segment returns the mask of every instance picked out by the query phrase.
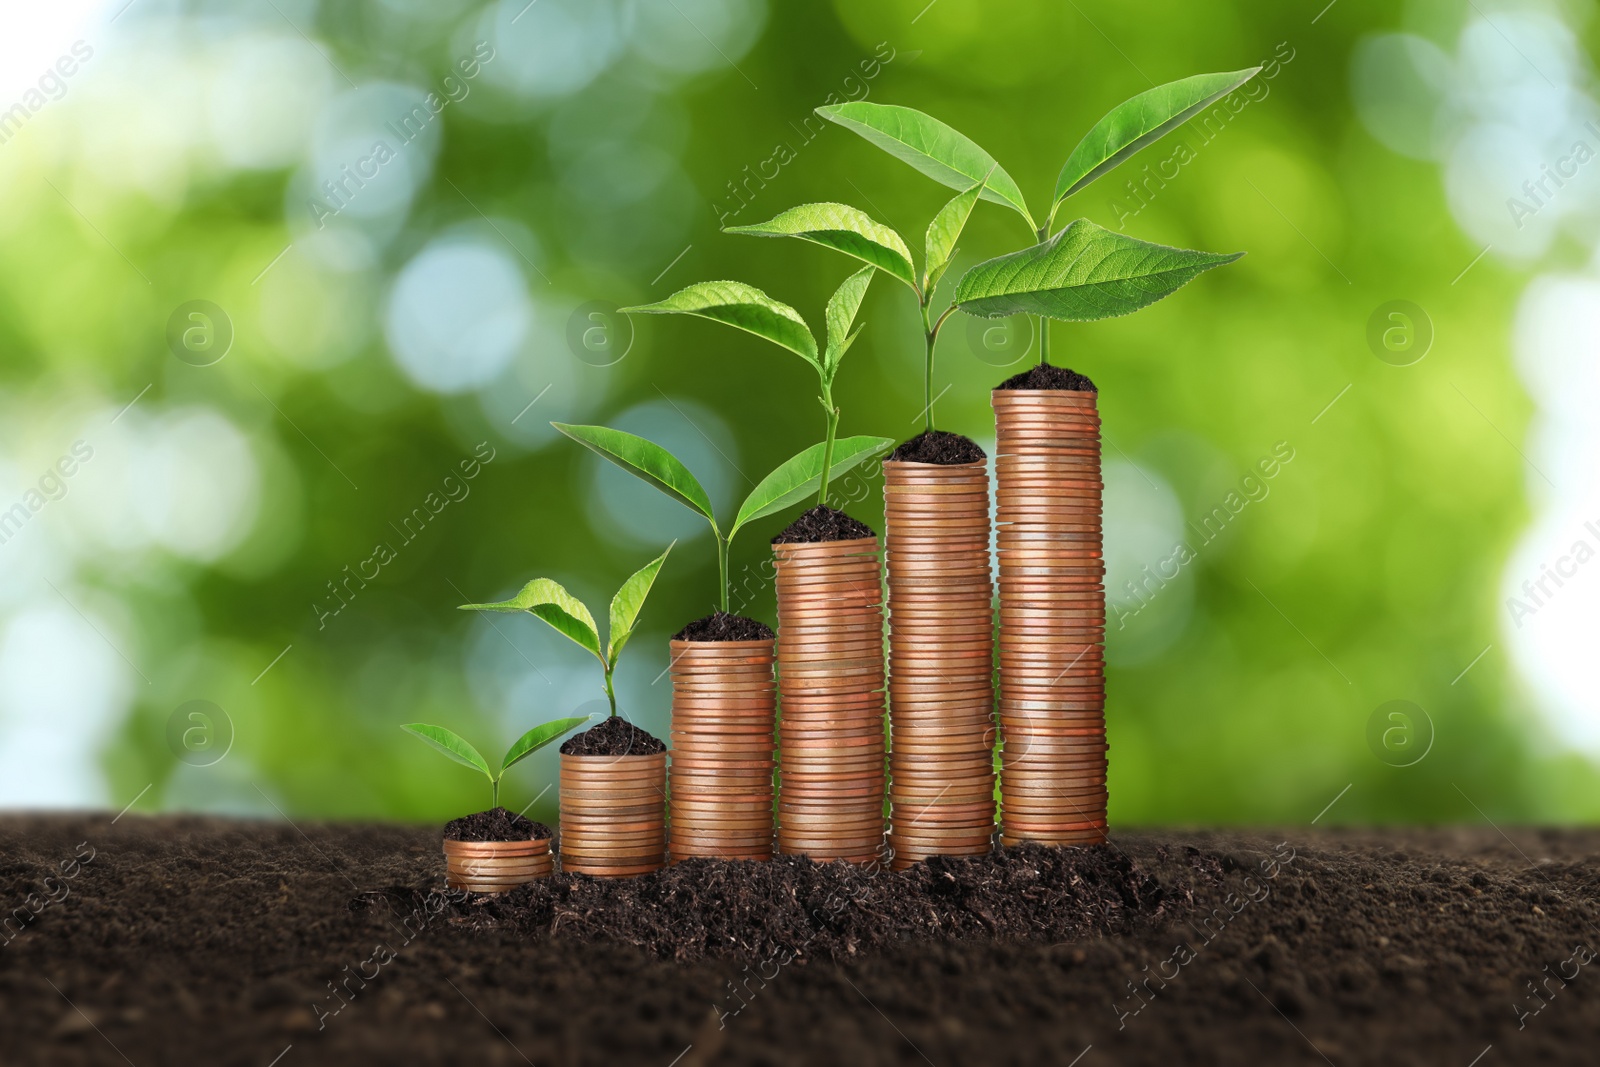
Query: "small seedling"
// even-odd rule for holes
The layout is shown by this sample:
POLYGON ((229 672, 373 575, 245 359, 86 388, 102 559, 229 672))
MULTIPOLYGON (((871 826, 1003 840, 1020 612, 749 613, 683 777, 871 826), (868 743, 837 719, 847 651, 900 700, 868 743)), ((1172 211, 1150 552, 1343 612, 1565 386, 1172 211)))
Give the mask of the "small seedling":
MULTIPOLYGON (((710 523, 718 549, 720 608, 725 613, 729 608, 729 554, 734 537, 750 522, 785 509, 805 499, 824 482, 826 442, 811 446, 774 469, 749 493, 725 535, 715 517, 708 493, 685 465, 660 445, 641 437, 606 427, 551 423, 556 429, 701 515, 710 523)), ((892 447, 892 440, 858 435, 835 442, 827 474, 834 478, 892 447)))
POLYGON ((1046 319, 1085 322, 1128 314, 1168 296, 1201 273, 1239 258, 1244 253, 1220 254, 1174 248, 1137 240, 1080 218, 1051 235, 1057 213, 1070 196, 1244 84, 1262 68, 1200 75, 1153 88, 1120 104, 1100 120, 1076 146, 1060 172, 1045 224, 1037 225, 1015 180, 980 146, 950 126, 915 109, 858 101, 816 108, 818 115, 853 131, 939 183, 962 192, 941 211, 929 230, 923 281, 919 287, 904 241, 893 231, 853 208, 822 204, 797 207, 764 224, 734 228, 731 232, 795 236, 837 249, 882 269, 910 285, 923 303, 930 379, 933 347, 940 326, 955 309, 990 319, 1023 313, 1041 318, 1040 364, 1048 363, 1046 319), (928 304, 972 205, 978 199, 1009 206, 1024 218, 1036 245, 977 264, 959 279, 950 308, 930 322, 928 304))
POLYGON ((588 721, 586 716, 551 721, 531 729, 510 746, 500 763, 498 770, 492 770, 488 763, 475 747, 454 732, 442 727, 419 723, 402 725, 402 729, 420 738, 442 754, 457 762, 480 771, 489 779, 492 793, 491 809, 499 807, 498 793, 502 776, 514 765, 557 739, 562 735, 588 721))
POLYGON ((858 310, 877 266, 868 258, 868 265, 846 279, 830 298, 825 311, 825 345, 819 354, 812 330, 794 308, 773 299, 755 287, 732 281, 712 281, 693 284, 657 303, 621 309, 628 313, 686 314, 724 323, 764 338, 804 359, 819 374, 820 402, 826 414, 825 438, 820 459, 819 505, 826 507, 840 410, 832 398, 832 387, 844 356, 859 334, 859 327, 852 330, 858 310))
POLYGON ((462 605, 461 610, 510 612, 525 611, 544 621, 558 632, 591 653, 599 660, 604 672, 604 686, 612 718, 617 714, 613 677, 620 653, 630 638, 645 600, 672 547, 625 581, 610 602, 608 644, 603 650, 593 616, 587 607, 558 583, 550 579, 540 578, 528 582, 515 597, 498 603, 462 605))

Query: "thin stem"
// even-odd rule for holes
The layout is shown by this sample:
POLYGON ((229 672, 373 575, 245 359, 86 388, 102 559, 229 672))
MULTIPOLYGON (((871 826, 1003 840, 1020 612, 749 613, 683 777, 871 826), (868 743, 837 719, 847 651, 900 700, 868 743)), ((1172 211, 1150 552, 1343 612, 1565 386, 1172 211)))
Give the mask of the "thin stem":
POLYGON ((499 807, 498 795, 499 781, 497 778, 491 778, 492 792, 492 801, 491 810, 499 807))
POLYGON ((730 538, 724 538, 718 530, 716 534, 718 545, 718 556, 721 599, 721 611, 726 614, 729 609, 729 566, 730 538))
POLYGON ((608 699, 610 707, 610 717, 615 717, 617 714, 616 700, 613 687, 613 670, 609 665, 605 671, 605 689, 608 699))
POLYGON ((930 321, 928 302, 924 301, 921 304, 921 312, 924 325, 925 341, 925 425, 927 433, 932 433, 935 428, 933 412, 932 381, 934 362, 934 351, 937 333, 930 321))
MULTIPOLYGON (((1049 319, 1044 316, 1039 316, 1039 349, 1040 353, 1039 366, 1046 366, 1049 362, 1049 319)), ((1049 237, 1049 221, 1046 225, 1037 231, 1037 244, 1043 244, 1049 237)), ((1053 222, 1054 212, 1052 209, 1051 219, 1053 222)))
POLYGON ((835 439, 840 414, 839 410, 833 403, 830 383, 824 383, 821 401, 826 413, 826 431, 819 497, 819 505, 826 507, 835 439))

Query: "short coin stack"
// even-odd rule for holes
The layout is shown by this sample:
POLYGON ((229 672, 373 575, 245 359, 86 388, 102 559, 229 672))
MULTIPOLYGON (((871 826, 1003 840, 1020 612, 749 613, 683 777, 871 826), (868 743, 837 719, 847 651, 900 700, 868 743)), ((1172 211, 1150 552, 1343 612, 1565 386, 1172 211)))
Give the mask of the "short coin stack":
POLYGON ((665 816, 666 753, 647 755, 572 755, 564 753, 560 755, 560 853, 563 872, 610 877, 630 876, 656 870, 664 865, 666 841, 665 816))
POLYGON ((447 884, 450 889, 481 893, 501 893, 534 880, 546 877, 553 872, 554 860, 550 850, 550 838, 522 841, 460 841, 448 839, 443 840, 443 850, 447 860, 447 884))
POLYGON ((673 862, 695 856, 727 859, 766 860, 772 857, 775 702, 773 639, 745 641, 671 641, 670 671, 673 685, 670 784, 670 854, 673 862))
POLYGON ((989 500, 987 464, 982 461, 956 465, 885 461, 886 559, 890 635, 889 670, 892 816, 889 837, 897 870, 932 855, 977 855, 992 848, 995 814, 992 592, 989 549, 989 500))
POLYGON ((779 626, 778 659, 781 708, 780 726, 779 852, 806 855, 821 860, 875 861, 882 849, 885 778, 883 620, 878 541, 874 538, 774 545, 779 626))
POLYGON ((1000 687, 1002 843, 1032 841, 1054 844, 1089 844, 1104 841, 1107 805, 1104 661, 1105 602, 1103 581, 1100 423, 1093 391, 995 390, 992 395, 997 418, 997 535, 1000 583, 1000 687))

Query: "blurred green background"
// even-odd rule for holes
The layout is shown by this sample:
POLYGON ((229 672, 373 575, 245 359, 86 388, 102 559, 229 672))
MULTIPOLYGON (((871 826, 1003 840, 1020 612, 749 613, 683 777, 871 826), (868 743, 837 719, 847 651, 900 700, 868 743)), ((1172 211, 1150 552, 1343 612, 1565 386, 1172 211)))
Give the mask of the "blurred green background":
MULTIPOLYGON (((913 247, 949 192, 810 111, 847 98, 911 105, 944 118, 999 157, 1040 215, 1065 155, 1103 112, 1156 82, 1271 62, 1226 120, 1175 134, 1073 198, 1066 211, 1159 243, 1250 254, 1133 318, 1052 329, 1052 357, 1098 382, 1107 438, 1111 790, 1115 823, 1577 820, 1599 816, 1600 685, 1589 638, 1600 634, 1600 579, 1570 562, 1535 604, 1520 586, 1545 575, 1600 516, 1594 479, 1597 185, 1574 143, 1598 147, 1593 4, 1327 0, 777 3, 751 0, 112 1, 5 12, 0 61, 0 511, 0 735, 0 804, 439 821, 485 804, 485 785, 396 729, 417 720, 446 724, 496 752, 532 723, 601 707, 598 667, 532 618, 456 612, 549 575, 597 608, 627 575, 679 537, 618 676, 622 708, 648 730, 667 733, 666 638, 714 605, 716 556, 703 522, 556 436, 548 421, 604 422, 661 440, 683 457, 729 514, 756 479, 821 435, 810 369, 780 350, 708 322, 609 315, 705 278, 740 278, 801 309, 813 322, 852 264, 823 248, 719 234, 809 200, 844 200, 896 227, 913 247)), ((921 336, 910 294, 880 278, 861 311, 867 326, 840 377, 841 433, 907 438, 919 428, 921 336)), ((1034 359, 1027 323, 970 325, 957 315, 939 342, 940 425, 993 445, 988 389, 1034 359)), ((949 275, 1029 241, 1015 214, 980 203, 949 275)), ((757 523, 733 551, 746 614, 774 618, 761 563, 786 514, 757 523)), ((507 803, 553 818, 553 747, 510 773, 507 803)), ((850 510, 871 525, 883 518, 875 480, 850 510)))

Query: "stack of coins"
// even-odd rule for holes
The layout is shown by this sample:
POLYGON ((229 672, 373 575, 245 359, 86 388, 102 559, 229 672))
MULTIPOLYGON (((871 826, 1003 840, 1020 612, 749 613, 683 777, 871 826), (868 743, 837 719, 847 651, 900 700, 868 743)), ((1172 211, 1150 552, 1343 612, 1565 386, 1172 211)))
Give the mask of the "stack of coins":
POLYGON ((747 641, 672 641, 670 671, 673 685, 670 784, 670 852, 673 863, 692 856, 766 861, 772 857, 775 696, 773 639, 747 641))
POLYGON ((989 493, 986 461, 955 465, 888 461, 884 463, 889 642, 891 844, 896 870, 932 855, 977 855, 991 849, 995 817, 992 590, 989 549, 989 493))
POLYGON ((460 841, 444 839, 443 849, 447 862, 447 884, 450 889, 481 893, 501 893, 526 883, 549 876, 553 872, 554 860, 550 850, 550 839, 519 841, 460 841))
POLYGON ((1105 840, 1107 802, 1104 661, 1105 603, 1103 579, 1100 423, 1095 393, 1059 390, 995 390, 992 395, 997 418, 997 533, 1000 591, 1000 690, 1002 843, 1029 841, 1056 844, 1093 844, 1105 840))
POLYGON ((607 877, 631 876, 656 870, 664 866, 666 841, 665 814, 666 753, 650 755, 560 755, 560 853, 563 872, 607 877))
POLYGON ((805 854, 819 860, 875 861, 882 849, 885 780, 883 614, 877 538, 774 545, 779 626, 778 664, 781 705, 778 850, 785 854, 805 854))

